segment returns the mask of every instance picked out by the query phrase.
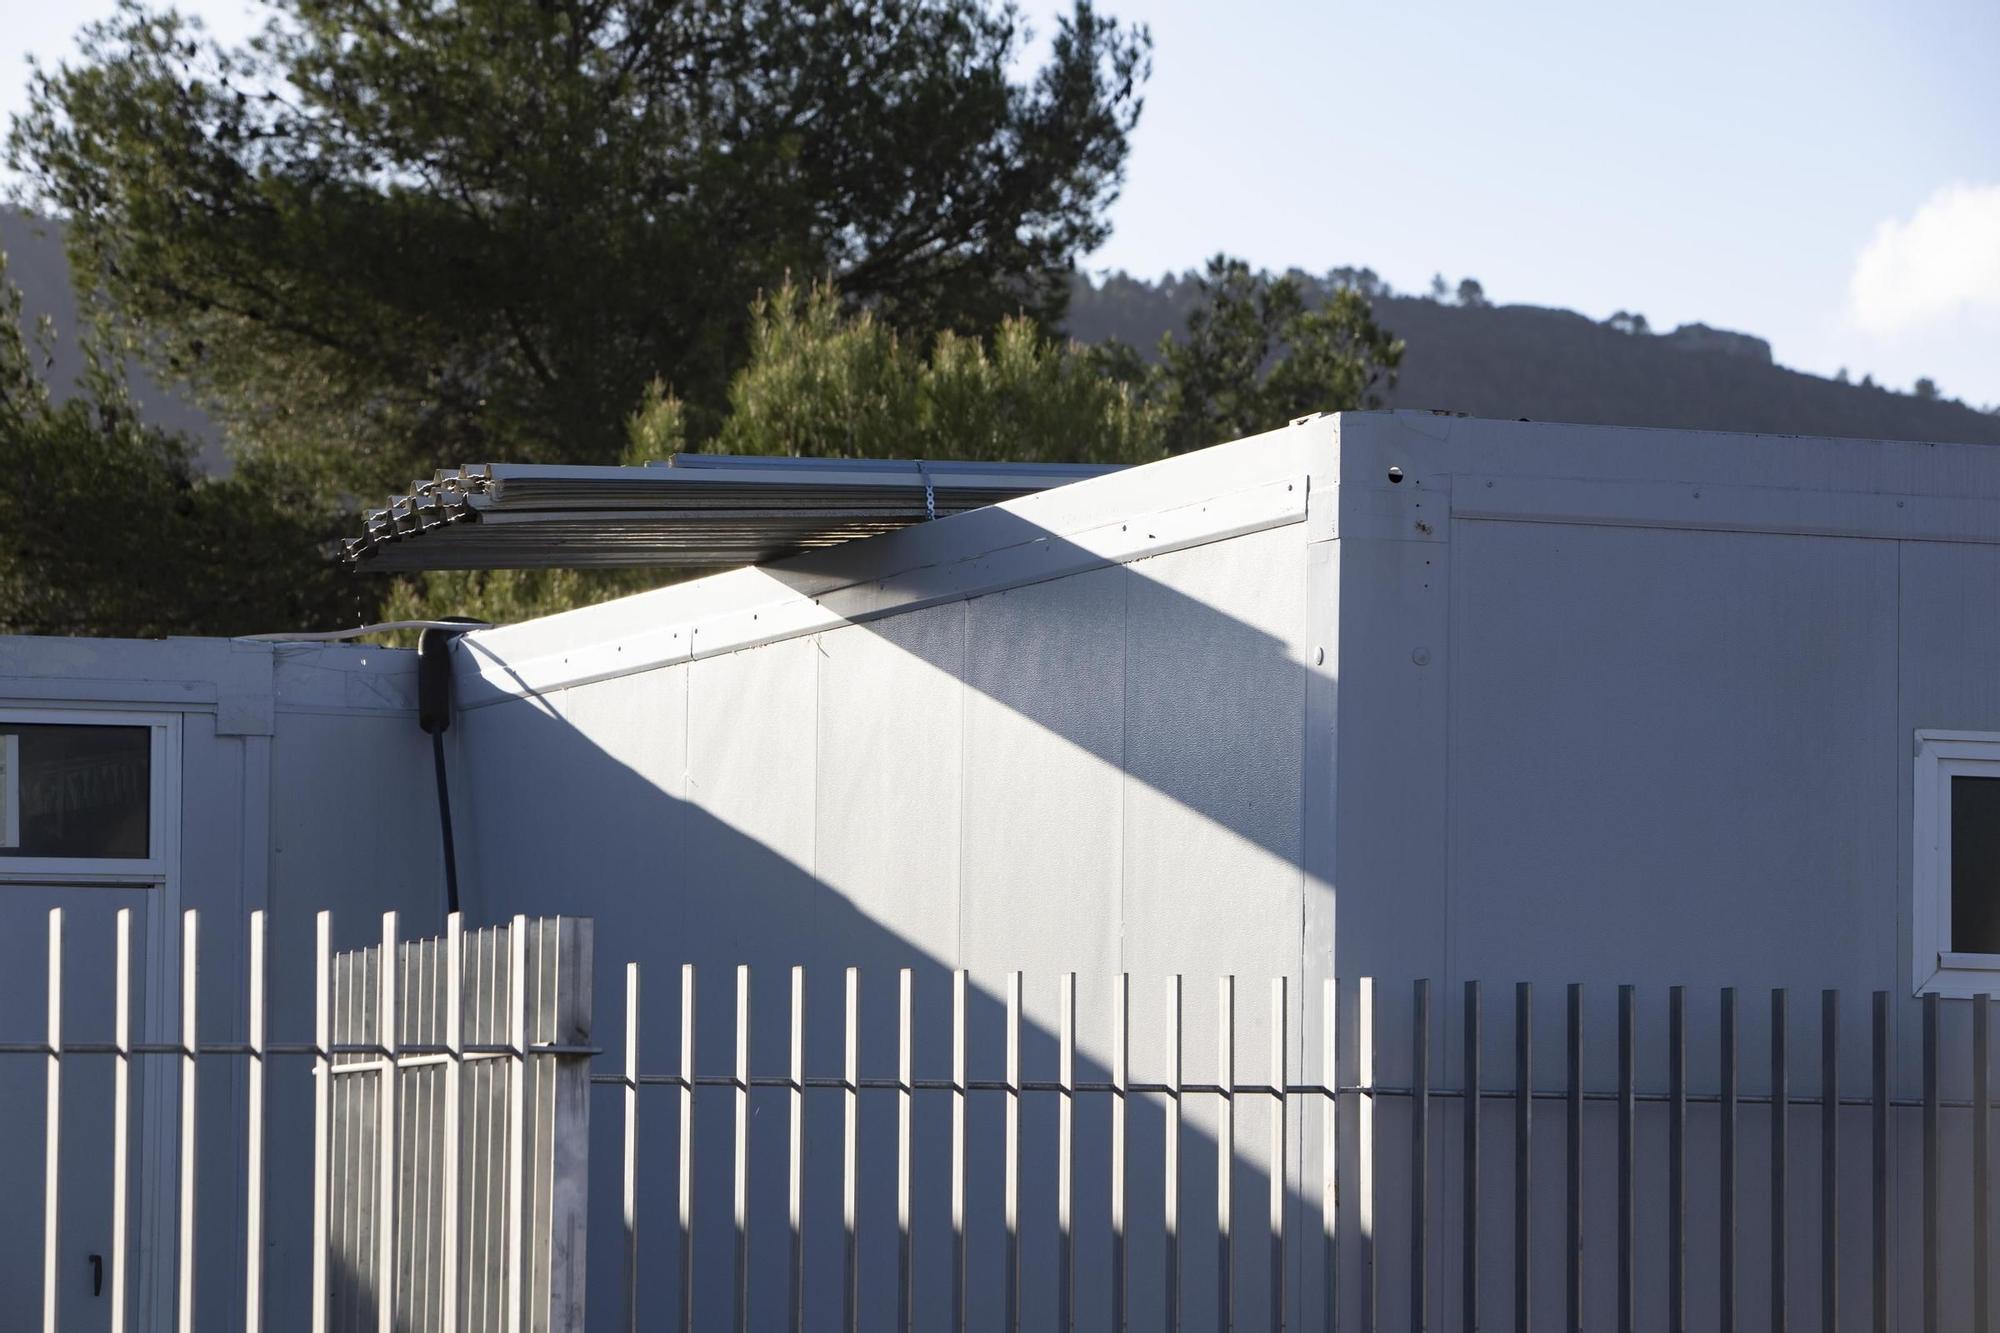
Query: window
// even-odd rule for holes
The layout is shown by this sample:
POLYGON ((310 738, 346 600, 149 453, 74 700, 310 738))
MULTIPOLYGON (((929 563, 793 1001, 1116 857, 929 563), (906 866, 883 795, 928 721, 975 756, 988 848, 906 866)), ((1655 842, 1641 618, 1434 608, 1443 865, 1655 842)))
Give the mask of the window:
POLYGON ((0 879, 15 881, 86 880, 130 883, 161 878, 167 865, 166 759, 171 723, 164 718, 50 709, 31 711, 0 711, 0 879))
POLYGON ((1913 843, 1914 850, 1913 979, 1916 991, 1963 997, 1981 993, 2000 994, 2000 733, 1921 731, 1917 733, 1913 843))

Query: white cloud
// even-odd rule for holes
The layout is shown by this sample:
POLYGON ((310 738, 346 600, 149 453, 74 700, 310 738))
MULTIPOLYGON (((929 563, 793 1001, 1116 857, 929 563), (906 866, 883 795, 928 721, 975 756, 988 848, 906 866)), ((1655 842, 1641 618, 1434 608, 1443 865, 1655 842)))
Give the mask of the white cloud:
POLYGON ((1936 190, 1910 218, 1884 220, 1857 258, 1849 286, 1848 318, 1867 333, 1887 337, 1977 311, 2000 314, 2000 185, 1955 184, 1936 190))

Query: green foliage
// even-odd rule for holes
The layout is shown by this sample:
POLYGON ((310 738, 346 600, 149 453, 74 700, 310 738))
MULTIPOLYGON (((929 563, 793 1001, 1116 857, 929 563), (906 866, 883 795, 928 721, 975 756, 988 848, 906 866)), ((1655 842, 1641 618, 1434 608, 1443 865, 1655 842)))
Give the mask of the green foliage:
MULTIPOLYGON (((1161 415, 1134 385, 1109 372, 1094 351, 1046 337, 1025 317, 1005 318, 987 341, 946 331, 926 351, 869 311, 848 315, 827 285, 803 289, 788 282, 753 307, 750 361, 729 388, 729 417, 708 447, 717 452, 832 457, 914 457, 979 460, 1132 463, 1159 456, 1161 415)), ((676 399, 657 397, 633 420, 631 440, 657 457, 684 434, 666 424, 683 412, 676 399)))
POLYGON ((1156 392, 1170 410, 1164 445, 1176 453, 1279 427, 1305 413, 1380 407, 1377 385, 1392 384, 1405 347, 1375 320, 1366 297, 1353 287, 1339 286, 1318 308, 1308 308, 1300 279, 1253 272, 1243 261, 1219 256, 1210 261, 1183 338, 1162 338, 1156 392))
POLYGON ((1045 322, 1061 314, 1072 257, 1102 240, 1149 66, 1149 37, 1078 2, 1054 33, 1045 65, 1017 79, 1024 28, 1012 7, 983 0, 872 0, 834 7, 775 0, 499 0, 450 4, 361 0, 272 0, 264 34, 233 51, 209 42, 194 21, 128 0, 113 19, 86 28, 75 63, 37 73, 7 153, 38 207, 67 219, 74 269, 167 374, 193 384, 246 446, 319 495, 378 494, 438 465, 474 459, 610 463, 622 449, 624 418, 652 376, 669 374, 700 434, 711 432, 744 351, 750 298, 791 271, 828 274, 846 298, 913 334, 989 329, 1016 310, 1045 322))
POLYGON ((222 481, 202 477, 184 440, 141 424, 106 357, 94 353, 79 394, 57 405, 34 369, 46 348, 21 334, 19 297, 0 266, 0 497, 0 634, 157 636, 170 633, 233 634, 297 627, 351 615, 365 589, 320 556, 319 544, 334 535, 339 518, 251 472, 222 481))

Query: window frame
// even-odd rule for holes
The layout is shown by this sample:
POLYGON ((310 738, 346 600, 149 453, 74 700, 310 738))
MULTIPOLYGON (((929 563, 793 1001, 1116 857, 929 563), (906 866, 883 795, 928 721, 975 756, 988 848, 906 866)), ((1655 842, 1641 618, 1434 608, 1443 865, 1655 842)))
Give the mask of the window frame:
POLYGON ((23 708, 0 705, 0 728, 10 723, 35 725, 143 727, 150 731, 148 790, 148 855, 142 858, 0 857, 0 887, 13 882, 43 885, 79 884, 162 885, 169 880, 176 847, 174 811, 177 807, 179 714, 145 713, 75 708, 23 708))
POLYGON ((1912 948, 1912 988, 1915 995, 1935 994, 1949 998, 1969 998, 1978 994, 2000 994, 2000 953, 1972 953, 1951 949, 1951 779, 1957 776, 2000 778, 2000 733, 1918 729, 1917 733, 1912 812, 1913 881, 1912 948))

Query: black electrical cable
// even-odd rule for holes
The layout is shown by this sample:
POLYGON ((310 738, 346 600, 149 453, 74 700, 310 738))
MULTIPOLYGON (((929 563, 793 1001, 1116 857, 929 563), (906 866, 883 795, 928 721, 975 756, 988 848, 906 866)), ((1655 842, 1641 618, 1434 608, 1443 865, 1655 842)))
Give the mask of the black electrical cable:
POLYGON ((450 643, 457 636, 479 626, 480 622, 468 620, 465 629, 426 627, 419 636, 418 705, 420 727, 432 737, 447 915, 460 911, 460 902, 444 740, 452 717, 450 643))

